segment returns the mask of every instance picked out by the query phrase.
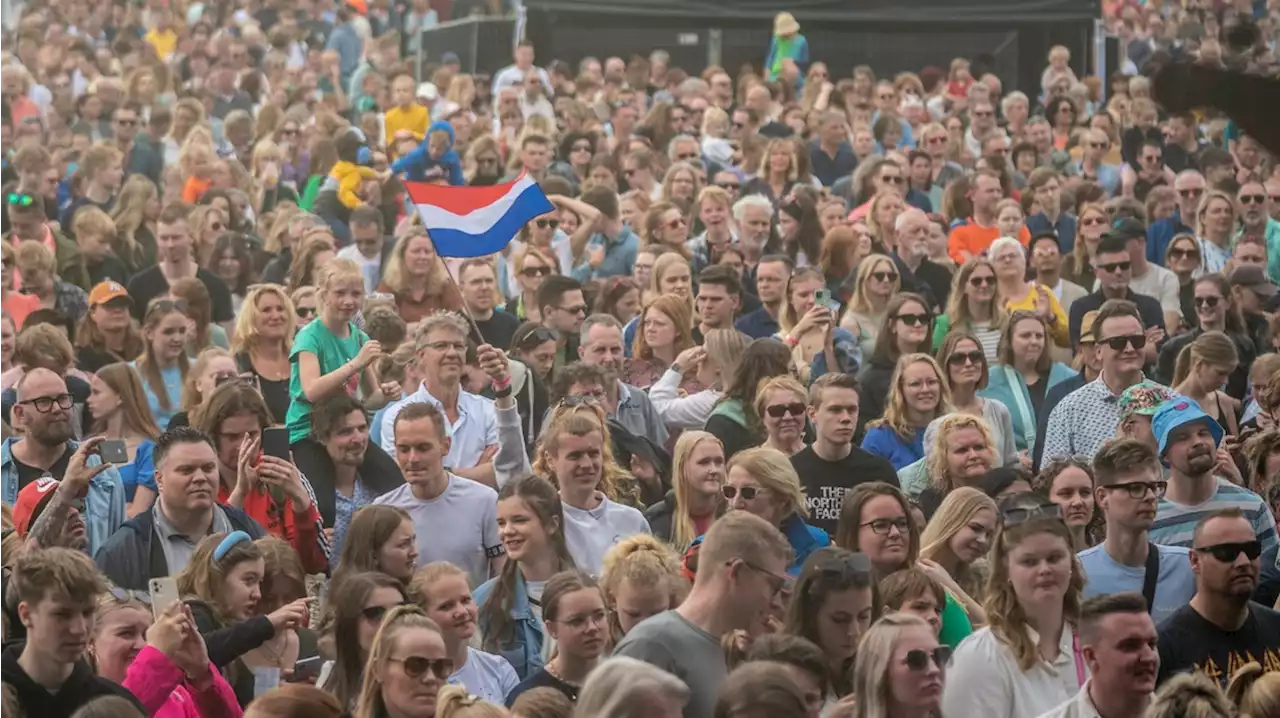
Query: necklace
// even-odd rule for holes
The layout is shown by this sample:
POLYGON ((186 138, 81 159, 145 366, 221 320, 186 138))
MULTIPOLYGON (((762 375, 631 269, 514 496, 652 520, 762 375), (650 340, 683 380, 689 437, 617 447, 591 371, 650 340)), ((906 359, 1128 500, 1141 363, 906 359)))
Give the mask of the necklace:
POLYGON ((580 687, 580 684, 569 680, 564 677, 556 666, 556 661, 554 660, 544 665, 544 668, 548 674, 566 684, 575 688, 580 687))

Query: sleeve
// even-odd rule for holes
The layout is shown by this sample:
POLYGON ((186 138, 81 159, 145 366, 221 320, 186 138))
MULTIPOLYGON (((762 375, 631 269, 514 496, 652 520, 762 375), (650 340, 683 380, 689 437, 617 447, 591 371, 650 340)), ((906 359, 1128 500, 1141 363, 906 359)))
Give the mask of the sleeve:
POLYGON ((519 677, 512 665, 505 658, 501 658, 498 670, 499 674, 499 680, 504 695, 510 695, 520 683, 519 677))
POLYGON ((496 422, 499 436, 497 453, 494 458, 495 481, 499 489, 512 479, 521 477, 532 471, 525 445, 522 427, 518 407, 514 406, 505 408, 495 407, 496 422))
POLYGON ((1163 275, 1163 281, 1161 281, 1159 288, 1160 293, 1157 298, 1160 303, 1162 310, 1167 313, 1175 313, 1181 317, 1182 315, 1181 302, 1179 294, 1179 286, 1176 277, 1168 275, 1163 275))
POLYGON ((1000 674, 992 656, 980 655, 975 642, 971 640, 960 645, 948 666, 942 699, 942 708, 947 715, 964 716, 984 716, 992 718, 1002 718, 1010 715, 1012 701, 1011 688, 1004 676, 1000 674))
POLYGON ((485 447, 500 445, 500 435, 497 423, 497 410, 494 402, 486 400, 484 412, 485 430, 485 447))
POLYGON ((482 530, 482 539, 484 552, 487 559, 492 559, 504 555, 505 550, 499 534, 496 511, 497 507, 496 495, 493 500, 488 502, 485 507, 482 530))
POLYGON ((661 418, 651 402, 648 401, 646 396, 645 406, 646 422, 649 428, 648 437, 660 446, 665 446, 669 438, 669 433, 661 418))
POLYGON ((134 462, 137 473, 137 484, 158 492, 154 476, 154 442, 147 440, 139 445, 134 462))
POLYGON ((184 680, 184 673, 169 657, 153 646, 148 644, 141 650, 127 669, 125 678, 122 685, 135 695, 142 704, 149 715, 155 715, 168 701, 171 694, 184 680))
POLYGON ((893 451, 885 431, 881 430, 881 426, 867 430, 861 445, 862 449, 876 456, 889 460, 891 459, 893 451))
POLYGON ((301 514, 293 509, 293 501, 289 501, 288 511, 293 528, 289 541, 298 553, 304 569, 307 573, 326 573, 329 568, 329 547, 323 531, 323 523, 318 508, 313 488, 305 476, 300 474, 300 479, 311 500, 309 510, 301 514))
POLYGON ((1011 413, 1003 404, 996 402, 996 412, 1003 440, 1000 452, 1005 466, 1016 466, 1019 459, 1011 413))
POLYGON ((211 684, 202 691, 197 690, 188 682, 184 684, 188 692, 194 699, 198 707, 200 716, 219 716, 223 718, 242 718, 243 712, 233 689, 221 672, 211 665, 211 684))
POLYGON ((426 156, 426 148, 421 144, 403 156, 392 164, 391 168, 394 173, 403 175, 406 174, 413 175, 415 170, 420 172, 426 156))
POLYGON ((363 204, 357 193, 362 179, 362 174, 358 171, 353 171, 344 174, 339 178, 338 197, 343 206, 349 209, 353 209, 363 204))
POLYGON ((682 429, 702 428, 719 398, 718 392, 704 391, 683 398, 678 396, 678 391, 681 375, 668 369, 649 389, 649 398, 660 419, 666 426, 682 429))
POLYGON ((1054 294, 1041 284, 1035 284, 1036 291, 1044 293, 1048 298, 1051 310, 1057 321, 1055 326, 1052 330, 1052 340, 1060 347, 1068 347, 1072 346, 1069 340, 1069 325, 1067 316, 1061 304, 1054 294))
POLYGON ((245 653, 260 646, 267 640, 273 637, 275 633, 274 627, 265 616, 256 616, 227 627, 202 633, 211 662, 215 667, 224 668, 245 653))

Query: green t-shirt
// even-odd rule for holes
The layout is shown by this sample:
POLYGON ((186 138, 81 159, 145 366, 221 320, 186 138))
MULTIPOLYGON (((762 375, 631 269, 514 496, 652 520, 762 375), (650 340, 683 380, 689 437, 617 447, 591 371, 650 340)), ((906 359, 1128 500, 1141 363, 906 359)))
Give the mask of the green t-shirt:
POLYGON ((948 591, 946 597, 946 604, 941 615, 941 628, 939 638, 940 642, 953 648, 957 647, 962 640, 973 632, 972 624, 963 607, 948 591))
MULTIPOLYGON (((369 341, 369 337, 352 323, 348 323, 348 336, 344 338, 334 335, 320 319, 314 319, 295 335, 290 355, 291 371, 289 390, 291 400, 288 410, 286 423, 289 430, 291 443, 308 437, 311 429, 310 416, 312 405, 305 397, 300 376, 298 358, 301 352, 309 352, 318 358, 321 375, 329 374, 355 358, 363 344, 369 341)), ((359 374, 353 374, 344 387, 350 395, 355 396, 359 385, 359 374)))

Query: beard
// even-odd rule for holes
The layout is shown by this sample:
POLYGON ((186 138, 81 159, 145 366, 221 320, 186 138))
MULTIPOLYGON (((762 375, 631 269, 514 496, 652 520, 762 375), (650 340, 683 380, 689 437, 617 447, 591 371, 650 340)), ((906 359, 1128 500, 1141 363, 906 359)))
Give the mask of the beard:
POLYGON ((64 444, 74 437, 71 422, 69 418, 66 419, 53 419, 31 425, 29 431, 31 437, 39 443, 51 447, 64 444))

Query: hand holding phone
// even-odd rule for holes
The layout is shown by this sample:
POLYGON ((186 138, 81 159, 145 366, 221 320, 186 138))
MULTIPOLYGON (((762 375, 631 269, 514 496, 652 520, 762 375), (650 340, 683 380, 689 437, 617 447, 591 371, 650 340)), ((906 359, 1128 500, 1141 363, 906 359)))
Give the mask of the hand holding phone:
POLYGON ((127 447, 123 440, 104 440, 99 446, 99 454, 103 462, 121 465, 128 463, 127 447))
POLYGON ((292 463, 289 441, 289 430, 284 427, 270 427, 262 431, 261 438, 261 450, 264 455, 271 456, 292 463))
POLYGON ((151 579, 148 584, 151 601, 151 606, 154 620, 159 621, 167 608, 180 599, 175 577, 160 577, 151 579))

